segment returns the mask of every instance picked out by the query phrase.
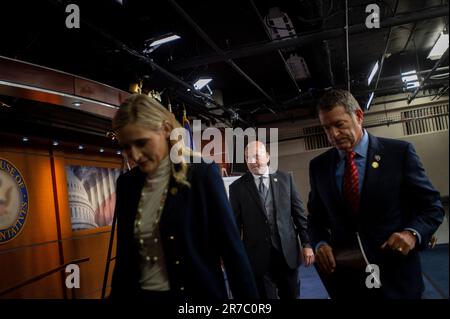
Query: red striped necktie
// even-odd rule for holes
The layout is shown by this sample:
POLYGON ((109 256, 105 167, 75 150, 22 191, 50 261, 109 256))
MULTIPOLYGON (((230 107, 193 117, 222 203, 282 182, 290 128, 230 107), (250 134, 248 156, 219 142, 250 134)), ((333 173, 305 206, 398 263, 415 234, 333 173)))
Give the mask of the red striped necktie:
POLYGON ((357 215, 359 210, 359 204, 360 199, 359 188, 359 182, 358 171, 354 159, 356 154, 354 151, 346 152, 346 160, 344 173, 343 184, 343 195, 345 199, 349 205, 352 211, 353 215, 357 215))

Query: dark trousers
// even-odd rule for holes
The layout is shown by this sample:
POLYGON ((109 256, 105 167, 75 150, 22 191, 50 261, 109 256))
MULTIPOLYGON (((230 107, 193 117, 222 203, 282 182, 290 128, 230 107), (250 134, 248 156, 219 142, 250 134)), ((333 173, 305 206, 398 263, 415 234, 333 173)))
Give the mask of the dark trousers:
POLYGON ((287 265, 283 255, 276 248, 271 247, 270 260, 269 268, 266 274, 255 278, 259 294, 261 299, 295 299, 299 298, 299 288, 300 284, 298 276, 298 268, 292 269, 287 265))

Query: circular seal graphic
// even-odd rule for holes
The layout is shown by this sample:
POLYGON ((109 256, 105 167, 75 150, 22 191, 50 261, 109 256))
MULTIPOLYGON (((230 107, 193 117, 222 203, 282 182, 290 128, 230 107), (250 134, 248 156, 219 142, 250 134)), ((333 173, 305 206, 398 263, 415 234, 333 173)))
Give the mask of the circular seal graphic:
POLYGON ((24 179, 16 167, 6 160, 0 158, 0 244, 3 244, 12 240, 21 232, 25 223, 28 211, 28 194, 24 179))

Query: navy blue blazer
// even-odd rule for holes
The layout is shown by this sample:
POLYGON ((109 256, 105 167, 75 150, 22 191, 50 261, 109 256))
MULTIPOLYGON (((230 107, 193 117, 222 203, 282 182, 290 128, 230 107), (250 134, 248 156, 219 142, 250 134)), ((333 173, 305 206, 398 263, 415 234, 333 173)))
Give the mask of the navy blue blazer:
POLYGON ((432 236, 442 222, 444 214, 439 192, 434 188, 427 176, 413 145, 405 141, 374 137, 369 134, 369 145, 364 182, 360 196, 360 214, 357 220, 350 215, 350 211, 338 190, 335 177, 337 164, 339 159, 338 151, 333 148, 313 159, 310 163, 310 178, 311 190, 308 203, 309 214, 308 219, 310 238, 314 245, 321 241, 326 241, 333 247, 343 246, 355 240, 358 231, 369 263, 377 264, 380 268, 380 277, 383 295, 388 298, 420 298, 424 288, 421 269, 419 251, 426 247, 432 236), (421 235, 422 242, 406 256, 390 251, 380 249, 381 245, 395 232, 403 231, 406 227, 414 229, 421 235), (379 164, 373 166, 374 161, 379 164))
MULTIPOLYGON (((190 187, 178 184, 172 177, 169 186, 169 190, 160 222, 160 231, 171 290, 177 296, 184 298, 198 298, 212 300, 226 299, 227 295, 221 265, 222 259, 226 270, 228 279, 234 298, 259 298, 249 262, 242 243, 217 165, 201 163, 189 165, 188 178, 190 187)), ((139 290, 139 261, 138 244, 134 238, 134 223, 141 192, 145 182, 145 176, 137 167, 119 177, 117 184, 117 197, 116 201, 117 219, 117 245, 115 266, 112 283, 112 299, 133 298, 139 290)))

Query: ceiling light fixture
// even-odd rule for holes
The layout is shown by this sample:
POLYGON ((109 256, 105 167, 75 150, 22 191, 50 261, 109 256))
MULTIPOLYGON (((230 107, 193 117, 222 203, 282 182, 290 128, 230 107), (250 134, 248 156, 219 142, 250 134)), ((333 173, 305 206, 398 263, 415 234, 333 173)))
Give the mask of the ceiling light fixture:
POLYGON ((143 54, 145 55, 151 53, 161 45, 170 42, 174 41, 181 38, 181 37, 173 33, 169 33, 158 37, 151 38, 145 41, 144 43, 144 47, 143 54))
POLYGON ((23 137, 22 140, 24 142, 28 142, 29 140, 29 138, 27 137, 23 137))
POLYGON ((122 152, 118 150, 116 153, 117 155, 121 155, 122 153, 122 152))
POLYGON ((99 151, 100 153, 104 153, 105 150, 102 148, 100 148, 99 151))
POLYGON ((415 88, 420 86, 420 83, 417 74, 416 70, 411 70, 413 71, 409 71, 401 73, 402 79, 406 86, 406 89, 410 89, 415 88))
POLYGON ((79 150, 83 150, 84 148, 84 146, 83 145, 79 145, 78 148, 79 150))
POLYGON ((401 73, 402 77, 402 81, 405 82, 417 81, 418 79, 418 77, 415 69, 411 71, 401 73))
POLYGON ((436 60, 440 58, 445 52, 448 49, 449 45, 449 34, 444 34, 442 31, 438 39, 434 45, 427 58, 428 59, 432 60, 436 60))
POLYGON ((406 89, 408 89, 415 88, 420 86, 420 83, 417 81, 413 81, 415 82, 410 82, 406 83, 406 89))
POLYGON ((56 141, 53 141, 52 145, 54 146, 58 146, 59 144, 59 142, 55 140, 56 141))
POLYGON ((200 78, 194 83, 194 87, 196 90, 200 90, 212 81, 212 78, 200 78))
POLYGON ((368 78, 368 86, 370 85, 375 75, 379 68, 379 65, 378 60, 375 65, 374 65, 370 74, 368 78))
POLYGON ((78 107, 82 105, 83 103, 79 101, 74 101, 73 103, 72 101, 72 105, 78 107))
POLYGON ((181 37, 175 34, 168 34, 163 36, 160 39, 154 40, 154 38, 152 42, 150 42, 149 47, 153 47, 161 45, 165 43, 171 42, 180 38, 181 37))
POLYGON ((371 105, 371 101, 372 102, 374 96, 374 92, 372 92, 369 97, 369 99, 366 105, 366 110, 370 110, 369 109, 371 105))

